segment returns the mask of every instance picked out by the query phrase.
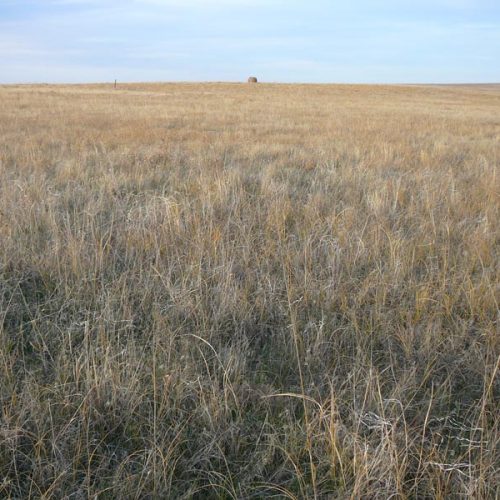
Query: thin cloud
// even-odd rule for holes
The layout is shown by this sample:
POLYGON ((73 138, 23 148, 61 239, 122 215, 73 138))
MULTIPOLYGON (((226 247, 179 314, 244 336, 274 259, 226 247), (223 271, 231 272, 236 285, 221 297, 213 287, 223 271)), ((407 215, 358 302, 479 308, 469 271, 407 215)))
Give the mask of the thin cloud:
POLYGON ((192 80, 239 80, 254 72, 262 79, 294 81, 500 81, 500 58, 497 48, 500 43, 500 7, 487 0, 421 0, 418 4, 405 0, 363 0, 339 4, 326 0, 317 0, 307 3, 300 0, 81 0, 47 0, 43 2, 32 0, 0 0, 0 80, 73 81, 76 75, 86 81, 109 80, 111 73, 120 79, 147 80, 169 79, 192 80))

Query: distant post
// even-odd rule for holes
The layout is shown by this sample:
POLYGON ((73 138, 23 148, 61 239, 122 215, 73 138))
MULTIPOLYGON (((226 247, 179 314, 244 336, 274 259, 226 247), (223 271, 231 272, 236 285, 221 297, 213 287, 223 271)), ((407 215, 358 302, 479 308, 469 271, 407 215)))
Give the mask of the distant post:
POLYGON ((114 85, 114 89, 118 88, 117 87, 117 81, 115 78, 114 85))

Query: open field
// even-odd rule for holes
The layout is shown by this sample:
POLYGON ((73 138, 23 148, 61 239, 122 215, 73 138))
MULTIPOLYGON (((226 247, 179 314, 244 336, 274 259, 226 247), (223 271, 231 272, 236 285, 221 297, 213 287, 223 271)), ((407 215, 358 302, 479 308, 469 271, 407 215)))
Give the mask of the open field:
POLYGON ((193 84, 133 84, 72 86, 0 86, 0 498, 319 498, 495 498, 500 493, 500 338, 499 334, 500 230, 499 220, 500 87, 374 86, 193 84))

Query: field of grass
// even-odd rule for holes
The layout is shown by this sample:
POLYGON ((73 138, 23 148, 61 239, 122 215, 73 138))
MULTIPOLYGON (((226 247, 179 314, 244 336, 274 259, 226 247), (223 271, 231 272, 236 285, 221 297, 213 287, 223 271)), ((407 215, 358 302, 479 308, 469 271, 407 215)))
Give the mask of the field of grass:
POLYGON ((500 138, 500 87, 350 86, 211 84, 133 84, 118 86, 0 86, 0 498, 320 498, 496 498, 500 490, 499 180, 500 138))

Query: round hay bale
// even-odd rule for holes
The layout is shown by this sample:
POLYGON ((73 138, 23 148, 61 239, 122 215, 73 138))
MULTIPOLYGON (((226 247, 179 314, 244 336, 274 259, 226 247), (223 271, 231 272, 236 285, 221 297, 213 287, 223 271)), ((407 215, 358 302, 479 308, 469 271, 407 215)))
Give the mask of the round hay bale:
POLYGON ((252 76, 248 78, 248 83, 258 83, 258 79, 255 77, 252 76))

